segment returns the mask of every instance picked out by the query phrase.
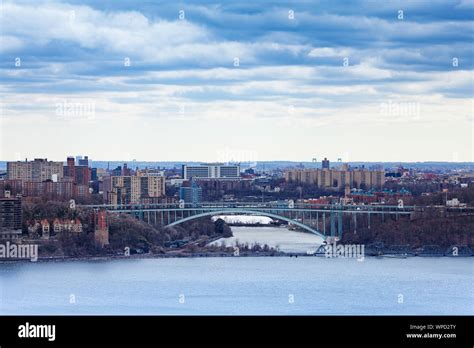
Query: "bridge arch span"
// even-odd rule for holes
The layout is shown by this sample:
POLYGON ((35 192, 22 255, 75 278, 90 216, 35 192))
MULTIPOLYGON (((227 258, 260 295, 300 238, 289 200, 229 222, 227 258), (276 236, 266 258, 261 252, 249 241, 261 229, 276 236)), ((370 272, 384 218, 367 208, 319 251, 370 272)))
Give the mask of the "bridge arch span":
POLYGON ((322 238, 324 241, 327 237, 318 231, 302 223, 283 216, 264 211, 252 210, 253 211, 235 209, 229 210, 223 209, 225 210, 218 210, 210 211, 194 215, 175 221, 169 224, 164 227, 170 227, 178 225, 182 223, 203 217, 227 214, 231 215, 235 213, 245 215, 259 215, 269 217, 280 220, 282 220, 295 225, 322 238))

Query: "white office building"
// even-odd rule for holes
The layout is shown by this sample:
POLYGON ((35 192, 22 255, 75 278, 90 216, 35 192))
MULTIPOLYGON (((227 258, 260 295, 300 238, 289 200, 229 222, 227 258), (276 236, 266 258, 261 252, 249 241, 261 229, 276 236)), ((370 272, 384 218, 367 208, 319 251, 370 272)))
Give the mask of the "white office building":
POLYGON ((215 179, 235 179, 240 177, 240 165, 209 164, 202 164, 200 165, 183 165, 183 179, 188 180, 192 178, 215 179))

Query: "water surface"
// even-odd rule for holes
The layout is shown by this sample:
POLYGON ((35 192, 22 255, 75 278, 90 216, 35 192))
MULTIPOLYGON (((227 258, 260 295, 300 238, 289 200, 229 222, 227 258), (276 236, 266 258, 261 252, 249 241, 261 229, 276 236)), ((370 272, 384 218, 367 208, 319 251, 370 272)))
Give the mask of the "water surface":
POLYGON ((271 314, 303 315, 370 314, 474 314, 473 281, 473 258, 427 258, 387 259, 367 258, 362 262, 352 259, 328 259, 321 257, 225 257, 213 258, 139 259, 94 261, 18 263, 0 265, 0 314, 193 314, 271 314))

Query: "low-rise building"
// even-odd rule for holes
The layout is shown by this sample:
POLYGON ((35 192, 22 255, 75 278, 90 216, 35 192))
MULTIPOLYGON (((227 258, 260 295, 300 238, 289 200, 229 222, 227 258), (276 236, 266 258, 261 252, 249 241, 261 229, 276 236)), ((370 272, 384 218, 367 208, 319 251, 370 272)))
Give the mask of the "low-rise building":
POLYGON ((461 203, 458 198, 452 198, 451 200, 447 200, 446 202, 446 206, 449 207, 465 207, 468 205, 465 203, 461 203))
POLYGON ((57 218, 53 221, 53 231, 57 234, 63 232, 68 232, 79 233, 83 232, 83 226, 80 220, 79 219, 71 220, 61 220, 57 218))

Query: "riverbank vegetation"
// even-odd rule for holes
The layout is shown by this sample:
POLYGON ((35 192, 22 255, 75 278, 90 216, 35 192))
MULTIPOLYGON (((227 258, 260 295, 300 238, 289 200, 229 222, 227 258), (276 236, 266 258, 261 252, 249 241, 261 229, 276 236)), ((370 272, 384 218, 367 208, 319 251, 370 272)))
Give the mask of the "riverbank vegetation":
MULTIPOLYGON (((104 248, 97 247, 94 240, 94 218, 92 209, 71 208, 68 202, 60 202, 41 199, 33 199, 23 201, 23 237, 40 245, 40 256, 67 256, 73 257, 109 255, 121 255, 127 250, 131 253, 145 253, 161 254, 180 251, 190 253, 216 249, 208 243, 221 238, 227 238, 232 236, 231 228, 221 218, 214 222, 209 218, 196 219, 176 226, 166 228, 162 226, 148 224, 131 215, 108 213, 109 237, 109 245, 104 248), (82 223, 83 232, 77 233, 64 232, 54 233, 52 226, 49 239, 37 233, 31 233, 29 228, 33 223, 47 219, 51 225, 55 219, 78 220, 82 223)), ((382 220, 380 215, 371 217, 370 229, 368 225, 367 216, 358 215, 356 225, 350 215, 344 216, 342 243, 350 243, 365 244, 382 243, 387 246, 406 246, 413 250, 430 244, 444 248, 455 245, 468 247, 474 250, 474 216, 452 216, 442 207, 433 207, 409 216, 387 216, 382 220)), ((248 246, 239 246, 244 252, 272 252, 264 246, 248 246)), ((467 193, 461 198, 470 201, 471 195, 467 193)), ((221 251, 232 252, 226 247, 220 246, 221 251)), ((326 231, 330 230, 329 220, 327 222, 326 231)), ((439 196, 430 198, 437 202, 439 196)), ((318 229, 323 229, 321 224, 318 229)))
POLYGON ((343 243, 355 243, 368 244, 381 242, 388 246, 397 245, 406 245, 413 249, 421 247, 425 245, 436 245, 440 247, 449 247, 455 245, 463 245, 474 249, 474 216, 450 216, 434 208, 426 211, 422 214, 416 214, 411 217, 400 217, 397 219, 393 217, 386 218, 382 222, 380 217, 372 219, 370 228, 368 228, 367 221, 363 221, 359 218, 359 227, 356 229, 354 224, 349 217, 345 221, 345 228, 342 240, 343 243))
POLYGON ((208 217, 194 220, 172 227, 166 227, 148 224, 133 215, 108 213, 109 245, 103 248, 98 247, 94 240, 94 216, 92 210, 78 207, 71 208, 68 202, 60 202, 41 199, 34 199, 23 202, 23 237, 31 241, 36 241, 39 245, 39 251, 42 256, 48 256, 59 257, 63 256, 74 257, 109 255, 117 255, 128 251, 132 254, 137 253, 164 253, 168 251, 184 248, 205 248, 208 242, 216 239, 232 237, 232 231, 223 219, 218 219, 214 222, 208 217), (66 220, 79 220, 82 225, 82 232, 54 232, 53 223, 55 219, 66 220), (46 219, 50 225, 50 235, 47 239, 42 231, 31 233, 31 226, 46 219))

